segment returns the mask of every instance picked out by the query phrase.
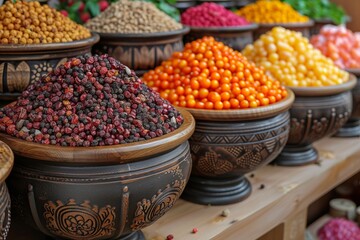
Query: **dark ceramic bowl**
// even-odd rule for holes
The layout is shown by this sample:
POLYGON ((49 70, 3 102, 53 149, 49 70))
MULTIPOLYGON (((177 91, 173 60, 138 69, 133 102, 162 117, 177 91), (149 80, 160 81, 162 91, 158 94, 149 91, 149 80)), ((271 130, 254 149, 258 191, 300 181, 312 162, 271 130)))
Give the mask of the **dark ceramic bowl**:
POLYGON ((263 34, 269 31, 273 28, 278 26, 281 27, 291 30, 299 32, 301 32, 303 36, 309 38, 310 36, 310 30, 314 23, 311 19, 310 21, 302 23, 284 23, 264 24, 259 24, 259 25, 258 29, 254 32, 254 40, 256 40, 263 34))
POLYGON ((288 97, 280 102, 264 107, 259 107, 255 109, 227 110, 211 110, 191 109, 187 108, 193 115, 196 120, 195 132, 189 140, 193 162, 191 177, 182 197, 189 201, 202 204, 221 205, 233 203, 241 201, 249 196, 251 192, 251 186, 248 180, 243 175, 247 173, 253 171, 275 159, 285 145, 288 137, 290 125, 289 109, 294 100, 294 95, 292 91, 289 91, 288 97))
POLYGON ((98 33, 100 36, 100 42, 93 47, 93 52, 97 54, 101 54, 105 53, 115 58, 135 71, 138 76, 142 76, 146 72, 161 64, 161 62, 171 57, 174 52, 183 50, 183 36, 189 32, 189 27, 185 27, 179 30, 167 32, 150 33, 142 34, 132 34, 110 33, 98 33))
POLYGON ((318 161, 318 153, 312 144, 317 141, 327 136, 333 135, 344 125, 350 116, 352 111, 352 97, 351 90, 357 83, 355 76, 350 75, 349 81, 340 85, 325 87, 305 87, 291 88, 295 94, 295 101, 290 110, 291 120, 291 127, 288 141, 285 147, 274 163, 278 165, 287 166, 296 166, 310 164, 318 161))
POLYGON ((211 2, 224 6, 226 8, 231 8, 236 7, 236 1, 234 0, 214 0, 210 1, 206 0, 197 0, 198 4, 201 4, 207 2, 211 2))
POLYGON ((8 145, 1 141, 0 142, 0 239, 6 240, 10 228, 11 216, 11 212, 10 207, 11 203, 10 198, 5 182, 5 180, 9 175, 14 163, 14 157, 12 152, 8 145))
POLYGON ((98 34, 93 34, 90 38, 71 42, 61 43, 39 44, 32 44, 26 45, 16 44, 0 44, 0 100, 10 102, 14 101, 17 97, 21 95, 22 91, 26 89, 29 84, 40 79, 42 75, 46 74, 50 71, 66 61, 70 58, 89 53, 91 53, 91 47, 100 40, 98 34))
POLYGON ((236 50, 240 51, 248 44, 253 43, 253 33, 258 27, 257 23, 244 26, 224 27, 190 27, 190 32, 184 38, 184 42, 190 42, 205 36, 212 36, 218 41, 222 42, 232 48, 236 50))
MULTIPOLYGON (((319 34, 322 27, 329 24, 334 25, 338 25, 331 20, 329 19, 316 19, 315 18, 313 27, 311 29, 311 35, 314 35, 319 34)), ((350 20, 350 17, 347 17, 345 22, 345 26, 350 20)))
POLYGON ((187 8, 193 7, 197 5, 196 1, 194 0, 178 0, 173 4, 180 12, 180 13, 184 12, 187 8))
POLYGON ((154 139, 133 143, 101 147, 64 147, 32 143, 2 134, 0 136, 14 151, 16 162, 8 183, 13 202, 14 213, 25 223, 34 227, 43 233, 56 239, 82 239, 86 240, 109 239, 129 239, 133 240, 144 239, 140 229, 153 223, 169 210, 180 196, 189 178, 192 164, 188 140, 194 130, 195 122, 190 113, 180 110, 185 120, 181 127, 173 132, 154 139))
POLYGON ((340 128, 338 132, 334 135, 337 137, 359 137, 360 135, 360 69, 348 69, 347 71, 351 74, 355 75, 357 80, 355 87, 352 90, 353 109, 351 115, 349 119, 342 128, 340 128))

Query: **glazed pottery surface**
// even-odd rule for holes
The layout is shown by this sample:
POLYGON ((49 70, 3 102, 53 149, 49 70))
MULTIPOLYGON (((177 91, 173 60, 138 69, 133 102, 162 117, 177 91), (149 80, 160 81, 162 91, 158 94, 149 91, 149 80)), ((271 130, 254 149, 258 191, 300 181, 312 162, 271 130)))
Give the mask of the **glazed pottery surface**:
POLYGON ((355 86, 356 82, 355 76, 351 75, 349 81, 343 84, 337 86, 323 87, 291 88, 295 94, 295 101, 290 110, 291 120, 291 125, 289 137, 287 144, 282 152, 274 163, 278 165, 289 166, 295 166, 313 163, 318 160, 318 154, 317 150, 313 148, 312 143, 325 137, 333 134, 344 125, 350 116, 352 111, 352 98, 351 89, 355 86))
POLYGON ((258 27, 257 23, 244 26, 224 27, 190 27, 190 31, 189 34, 185 35, 184 40, 186 42, 190 42, 205 36, 212 36, 218 41, 222 42, 226 45, 234 49, 239 51, 243 49, 247 44, 251 44, 253 41, 253 33, 258 27))
POLYGON ((359 137, 360 135, 360 79, 360 69, 348 69, 347 71, 351 74, 355 75, 357 80, 357 82, 355 86, 352 90, 353 109, 351 115, 349 119, 342 128, 338 129, 340 130, 333 136, 340 137, 359 137))
POLYGON ((290 125, 290 117, 288 110, 294 100, 294 94, 289 90, 288 97, 280 102, 267 106, 253 109, 231 110, 215 110, 187 109, 192 113, 196 120, 195 132, 189 140, 193 162, 192 174, 188 184, 182 197, 187 200, 202 204, 220 205, 238 202, 248 197, 251 192, 251 185, 243 175, 252 171, 274 160, 285 145, 288 137, 290 125))
POLYGON ((40 79, 42 75, 46 74, 50 71, 66 61, 70 58, 89 53, 91 53, 91 47, 99 40, 99 36, 97 34, 93 34, 90 38, 71 42, 61 43, 37 44, 25 45, 15 44, 0 44, 0 100, 12 102, 26 89, 29 84, 40 79))
POLYGON ((193 132, 195 125, 193 117, 188 112, 180 110, 185 120, 181 127, 173 132, 166 135, 156 143, 156 138, 142 142, 152 141, 153 144, 140 146, 137 153, 135 144, 122 144, 113 147, 113 154, 108 148, 105 152, 100 147, 78 148, 82 154, 74 153, 74 161, 70 161, 70 148, 63 147, 65 154, 57 149, 38 160, 36 155, 51 152, 51 146, 45 151, 41 149, 45 146, 35 143, 27 143, 33 145, 34 150, 27 154, 28 148, 23 149, 15 145, 25 142, 17 139, 18 143, 11 137, 1 135, 10 146, 14 146, 16 164, 9 180, 10 191, 12 196, 14 213, 26 223, 36 228, 45 234, 56 239, 94 240, 101 239, 120 239, 135 240, 144 239, 140 229, 149 225, 158 219, 170 209, 179 197, 184 189, 190 175, 192 162, 189 145, 187 140, 193 132), (59 161, 63 157, 65 161, 59 161), (82 160, 76 161, 77 157, 82 160))
POLYGON ((11 218, 11 208, 10 210, 11 204, 10 197, 4 180, 8 177, 13 166, 14 161, 14 157, 12 152, 8 145, 0 141, 0 240, 6 240, 10 228, 11 218))
POLYGON ((291 30, 299 32, 301 32, 303 36, 309 38, 310 36, 310 30, 314 23, 311 19, 310 21, 302 23, 284 23, 264 24, 259 24, 259 28, 254 32, 254 40, 257 40, 260 36, 261 35, 269 31, 274 27, 280 26, 281 27, 291 30))
POLYGON ((93 52, 99 54, 105 53, 108 54, 135 71, 138 76, 142 76, 147 71, 153 69, 171 56, 173 52, 180 51, 183 49, 183 44, 182 39, 185 34, 189 32, 189 27, 184 27, 181 29, 176 31, 152 33, 138 34, 131 34, 99 33, 100 37, 100 42, 93 47, 93 52))

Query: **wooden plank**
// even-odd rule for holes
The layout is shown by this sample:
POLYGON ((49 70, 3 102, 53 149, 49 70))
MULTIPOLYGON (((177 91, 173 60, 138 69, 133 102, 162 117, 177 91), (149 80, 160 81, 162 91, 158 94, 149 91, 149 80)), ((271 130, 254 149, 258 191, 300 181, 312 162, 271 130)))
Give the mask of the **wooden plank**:
POLYGON ((175 239, 190 240, 194 239, 199 240, 224 240, 231 239, 246 240, 257 239, 292 216, 294 212, 300 212, 321 196, 360 171, 360 138, 354 138, 350 139, 331 138, 320 141, 316 144, 321 156, 321 164, 298 167, 267 166, 255 172, 255 177, 249 178, 253 187, 253 191, 250 197, 242 202, 225 206, 204 206, 188 202, 180 199, 171 210, 155 223, 143 230, 148 240, 164 238, 169 234, 173 234, 175 239), (230 216, 226 218, 220 216, 221 212, 226 208, 230 210, 230 216), (196 234, 192 234, 191 231, 196 226, 200 231, 196 234), (258 189, 261 184, 265 185, 265 189, 258 189))

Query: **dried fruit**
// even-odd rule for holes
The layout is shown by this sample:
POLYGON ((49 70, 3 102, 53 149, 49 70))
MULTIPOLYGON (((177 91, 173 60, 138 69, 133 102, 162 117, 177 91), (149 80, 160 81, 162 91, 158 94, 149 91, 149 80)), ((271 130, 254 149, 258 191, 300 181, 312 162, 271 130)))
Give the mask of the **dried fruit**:
POLYGON ((183 119, 179 112, 167 101, 159 97, 157 93, 147 87, 133 72, 116 60, 106 55, 98 56, 85 55, 78 58, 71 59, 28 87, 14 105, 8 105, 0 110, 0 131, 25 140, 39 143, 66 146, 101 146, 135 142, 153 138, 166 134, 178 128, 182 124, 183 119))

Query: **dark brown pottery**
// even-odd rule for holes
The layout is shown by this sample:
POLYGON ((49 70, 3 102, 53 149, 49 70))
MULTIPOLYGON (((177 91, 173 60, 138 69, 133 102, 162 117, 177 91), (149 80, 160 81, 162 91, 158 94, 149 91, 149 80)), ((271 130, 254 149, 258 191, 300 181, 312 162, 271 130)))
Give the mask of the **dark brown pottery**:
POLYGON ((8 103, 14 101, 27 87, 31 83, 40 79, 42 75, 47 73, 61 64, 67 61, 67 59, 88 53, 91 53, 91 47, 100 40, 98 34, 92 34, 91 38, 71 42, 61 43, 37 44, 26 45, 14 44, 0 44, 0 100, 3 100, 2 104, 8 103))
POLYGON ((10 228, 11 216, 11 208, 10 210, 11 203, 10 198, 5 182, 5 180, 9 175, 14 163, 14 157, 12 152, 8 145, 1 141, 0 142, 0 240, 6 240, 10 228))
POLYGON ((350 70, 346 70, 351 74, 353 74, 357 77, 357 81, 356 85, 352 90, 353 110, 349 119, 342 128, 340 128, 338 132, 334 135, 337 137, 360 137, 360 69, 348 69, 350 70))
POLYGON ((186 9, 192 7, 197 5, 195 4, 197 4, 195 0, 176 0, 176 4, 175 2, 174 7, 176 7, 180 12, 181 13, 185 11, 186 9))
POLYGON ((240 8, 245 6, 247 5, 255 2, 255 0, 235 0, 235 7, 236 7, 240 8))
POLYGON ((9 180, 9 187, 13 202, 14 213, 26 223, 36 228, 45 234, 57 239, 91 240, 110 239, 120 239, 133 240, 144 239, 143 234, 139 230, 151 224, 158 219, 170 209, 182 193, 189 178, 192 164, 189 145, 187 140, 193 132, 196 123, 190 113, 180 110, 185 120, 181 127, 173 132, 154 139, 133 143, 101 147, 63 147, 39 144, 17 139, 4 134, 0 134, 1 138, 11 146, 15 154, 16 162, 13 172, 9 180))
POLYGON ((291 120, 291 127, 288 141, 282 152, 274 162, 276 165, 289 166, 296 166, 310 164, 318 161, 318 153, 312 144, 316 141, 333 134, 344 125, 350 116, 352 111, 352 98, 351 89, 355 86, 356 82, 355 76, 351 75, 349 81, 340 85, 325 87, 305 87, 291 88, 294 92, 296 97, 293 105, 290 110, 291 120))
POLYGON ((287 98, 275 104, 269 106, 252 109, 230 110, 211 110, 187 109, 192 113, 196 120, 195 132, 189 140, 193 162, 191 177, 182 197, 189 201, 202 204, 223 205, 238 202, 243 200, 249 196, 251 192, 251 185, 244 175, 274 160, 285 145, 288 137, 290 125, 289 123, 290 119, 288 110, 294 100, 294 95, 290 90, 287 98))
POLYGON ((236 50, 240 51, 248 44, 253 43, 253 33, 258 27, 257 23, 244 26, 224 27, 190 27, 190 31, 189 34, 185 35, 184 40, 186 42, 190 42, 205 36, 212 36, 218 41, 222 42, 232 48, 236 50))
POLYGON ((271 30, 272 28, 277 27, 282 27, 291 30, 299 32, 301 32, 303 36, 309 38, 310 36, 310 30, 314 23, 311 19, 310 21, 302 23, 284 23, 264 24, 259 24, 259 25, 258 29, 254 32, 254 40, 256 40, 263 34, 271 30))
MULTIPOLYGON (((311 35, 314 35, 319 34, 322 27, 329 24, 332 25, 338 25, 331 20, 329 19, 318 19, 316 20, 315 18, 314 23, 314 24, 312 28, 311 29, 311 35)), ((350 19, 348 16, 345 22, 345 26, 350 20, 350 19)))
POLYGON ((236 6, 236 1, 232 0, 214 0, 210 1, 206 0, 197 0, 198 4, 201 4, 205 2, 211 2, 222 5, 223 6, 226 8, 232 8, 236 6))
POLYGON ((94 46, 93 51, 94 53, 99 54, 105 53, 117 59, 122 63, 135 70, 136 74, 139 76, 161 64, 161 62, 171 57, 174 52, 183 50, 183 36, 189 32, 189 27, 185 27, 179 30, 168 32, 164 32, 140 34, 103 33, 99 33, 100 37, 99 43, 94 46))

